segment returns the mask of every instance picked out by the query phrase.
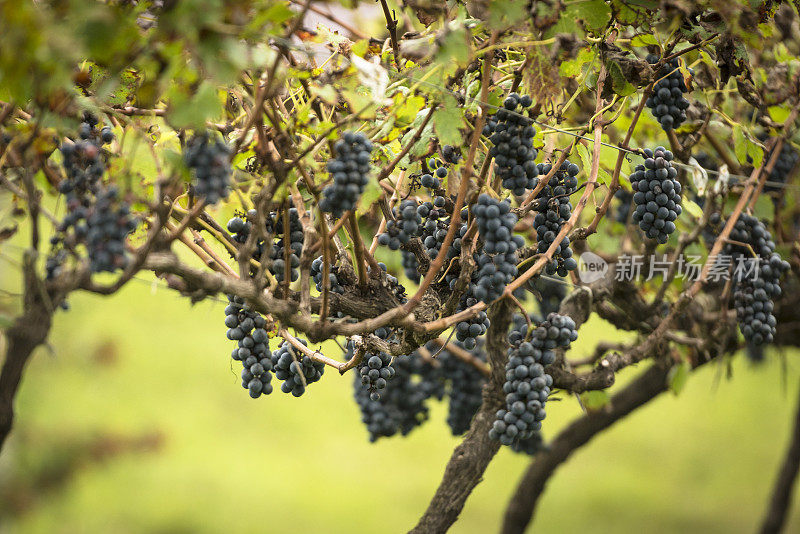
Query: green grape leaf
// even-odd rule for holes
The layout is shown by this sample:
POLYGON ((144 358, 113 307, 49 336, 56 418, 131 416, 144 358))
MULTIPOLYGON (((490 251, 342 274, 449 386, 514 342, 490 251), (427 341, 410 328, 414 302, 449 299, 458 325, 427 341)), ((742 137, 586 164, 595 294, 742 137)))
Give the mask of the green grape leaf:
POLYGON ((686 362, 681 362, 670 369, 667 380, 670 389, 676 396, 679 395, 686 385, 690 370, 690 365, 686 362))
POLYGON ((734 146, 734 151, 738 162, 743 165, 747 163, 746 159, 747 151, 746 141, 741 126, 737 125, 733 127, 732 135, 734 146))
POLYGON ((602 0, 589 0, 587 1, 579 2, 571 5, 567 12, 571 11, 574 16, 585 21, 587 28, 591 30, 599 30, 605 27, 608 23, 611 16, 611 8, 602 0))
POLYGON ((368 211, 372 206, 380 198, 383 191, 377 180, 372 179, 367 184, 359 200, 356 213, 361 216, 368 211))
POLYGON ((589 411, 597 411, 605 407, 609 401, 609 397, 606 391, 602 390, 585 391, 580 395, 581 401, 585 408, 589 411))
POLYGON ((590 47, 585 47, 580 49, 575 59, 572 59, 564 61, 559 65, 559 71, 560 75, 565 77, 576 78, 583 72, 583 68, 594 59, 595 55, 593 49, 590 47))
POLYGON ((447 98, 443 107, 440 108, 435 111, 432 120, 434 125, 434 129, 441 145, 449 145, 460 146, 462 139, 462 135, 459 129, 461 122, 461 114, 453 98, 447 98))
POLYGON ((612 82, 612 88, 615 93, 621 96, 627 96, 634 93, 636 89, 625 77, 619 64, 615 61, 608 60, 606 63, 607 70, 612 82))
POLYGON ((693 218, 700 219, 703 214, 702 208, 696 203, 688 198, 684 198, 682 202, 682 208, 690 214, 693 218))
POLYGON ((641 47, 649 45, 660 45, 660 44, 653 34, 641 34, 634 36, 631 40, 631 45, 635 47, 641 47))

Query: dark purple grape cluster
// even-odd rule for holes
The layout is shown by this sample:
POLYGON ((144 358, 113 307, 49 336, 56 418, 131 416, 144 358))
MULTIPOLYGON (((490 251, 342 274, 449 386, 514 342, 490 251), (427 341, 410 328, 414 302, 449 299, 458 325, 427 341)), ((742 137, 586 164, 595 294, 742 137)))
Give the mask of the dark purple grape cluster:
POLYGON ((131 214, 130 207, 128 203, 118 198, 118 190, 114 185, 100 190, 96 195, 94 203, 88 211, 86 222, 86 246, 92 272, 114 272, 119 269, 125 269, 129 262, 129 257, 126 252, 125 247, 126 237, 138 227, 138 219, 131 214))
POLYGON ((500 297, 507 286, 517 274, 517 250, 524 245, 524 239, 513 234, 514 227, 517 221, 517 216, 510 211, 511 207, 509 201, 499 201, 484 193, 480 195, 477 202, 472 208, 472 213, 476 219, 478 230, 483 243, 478 260, 478 279, 474 292, 475 299, 488 303, 500 297))
POLYGON ((525 337, 517 327, 510 336, 511 346, 508 350, 508 361, 506 365, 506 381, 503 386, 503 390, 506 395, 506 408, 498 411, 492 428, 489 432, 490 438, 500 441, 504 445, 513 446, 516 441, 528 440, 541 429, 541 421, 546 417, 545 406, 552 384, 552 377, 545 372, 545 366, 552 364, 556 357, 555 348, 568 348, 577 337, 576 325, 570 317, 553 313, 533 331, 531 342, 525 341, 525 337))
POLYGON ((435 366, 415 352, 407 356, 401 356, 394 361, 395 375, 378 400, 373 400, 368 390, 364 388, 358 375, 355 375, 354 395, 362 416, 362 421, 367 427, 370 442, 374 442, 381 437, 390 437, 399 433, 404 436, 427 421, 429 412, 427 401, 432 398, 442 399, 444 392, 444 378, 441 374, 441 365, 435 366))
POLYGON ((192 187, 195 195, 204 199, 209 204, 215 204, 226 198, 230 194, 232 169, 231 164, 231 150, 223 141, 213 136, 208 132, 202 132, 194 135, 187 143, 183 154, 184 162, 193 174, 192 187))
MULTIPOLYGON (((675 58, 661 67, 656 76, 659 81, 654 85, 652 95, 647 99, 646 104, 651 110, 653 115, 665 131, 669 131, 680 126, 686 119, 686 110, 690 105, 689 101, 684 98, 683 94, 688 92, 683 76, 679 69, 679 60, 675 58)), ((652 54, 647 56, 646 60, 651 64, 657 63, 660 57, 652 54)), ((690 73, 694 72, 689 68, 690 73)))
POLYGON ((638 165, 630 178, 634 194, 633 198, 636 208, 633 214, 633 221, 638 223, 640 228, 649 239, 654 239, 661 244, 666 243, 669 237, 675 230, 675 221, 682 211, 681 204, 681 185, 677 179, 677 169, 672 166, 673 153, 660 146, 654 150, 644 149, 646 157, 643 165, 638 165))
POLYGON ((434 158, 428 159, 428 167, 431 172, 423 174, 420 178, 420 182, 423 187, 433 190, 437 190, 441 188, 441 182, 448 174, 448 170, 443 163, 434 158))
POLYGON ((327 168, 333 179, 333 183, 327 186, 323 191, 323 196, 319 206, 322 211, 330 213, 335 217, 339 217, 345 212, 355 209, 359 199, 369 178, 371 153, 373 149, 372 143, 361 133, 346 132, 340 140, 334 145, 335 157, 327 164, 327 168))
POLYGON ((731 257, 731 261, 734 268, 743 260, 752 257, 751 249, 757 254, 757 272, 751 272, 745 267, 734 270, 734 304, 740 329, 746 341, 755 347, 771 343, 775 334, 777 321, 773 313, 774 307, 773 300, 781 295, 780 278, 789 269, 789 265, 775 250, 775 244, 769 231, 763 223, 753 216, 742 212, 730 233, 730 240, 744 245, 729 243, 725 245, 723 253, 731 257))
MULTIPOLYGON (((490 326, 490 322, 485 311, 480 311, 476 316, 470 319, 461 321, 456 324, 455 333, 457 341, 461 343, 466 350, 471 350, 476 347, 478 338, 484 335, 490 326)), ((462 311, 478 303, 478 299, 473 294, 475 286, 472 284, 465 293, 461 300, 458 312, 462 311)))
POLYGON ((244 300, 240 297, 228 295, 228 304, 225 309, 225 324, 228 328, 227 335, 228 339, 237 341, 238 346, 231 353, 232 359, 241 362, 243 366, 241 375, 243 388, 247 389, 252 398, 270 394, 273 389, 271 382, 273 367, 268 346, 268 336, 265 318, 258 313, 249 309, 244 300))
POLYGON ((532 143, 536 133, 532 119, 523 115, 524 110, 531 105, 532 101, 528 95, 521 96, 516 93, 511 93, 505 100, 502 108, 498 109, 488 121, 483 133, 488 136, 493 145, 490 151, 490 156, 494 158, 498 175, 502 180, 503 187, 512 191, 515 196, 524 195, 526 190, 532 190, 536 185, 536 178, 539 173, 535 161, 538 153, 532 143))
MULTIPOLYGON (((279 283, 285 279, 286 253, 285 245, 287 238, 284 229, 284 212, 273 212, 265 220, 265 234, 278 240, 272 243, 270 256, 272 263, 269 269, 279 283)), ((288 238, 290 245, 288 251, 291 281, 297 280, 299 276, 298 268, 304 240, 303 229, 296 208, 288 208, 289 222, 288 238)), ((235 216, 228 221, 227 228, 235 242, 245 244, 256 220, 256 210, 250 209, 242 216, 235 216)), ((263 240, 259 240, 254 251, 254 258, 260 261, 266 249, 266 244, 263 240)))
POLYGON ((539 276, 534 278, 530 281, 529 286, 533 291, 538 300, 539 308, 539 312, 542 319, 553 313, 558 313, 561 303, 567 294, 567 282, 562 278, 556 278, 545 276, 539 276))
MULTIPOLYGON (((371 353, 367 352, 356 367, 362 387, 368 391, 370 395, 370 399, 376 401, 381 398, 381 392, 386 386, 389 380, 393 378, 395 374, 395 370, 392 364, 392 357, 388 354, 382 352, 376 353, 371 353)), ((375 331, 375 335, 386 340, 389 336, 389 331, 385 328, 380 328, 375 331)), ((352 344, 348 341, 348 350, 352 352, 352 344)))
MULTIPOLYGON (((305 392, 307 385, 319 381, 324 372, 324 364, 316 361, 307 355, 301 353, 286 340, 271 355, 271 362, 276 378, 283 381, 280 389, 285 393, 291 393, 295 398, 300 396, 305 392)), ((299 338, 299 342, 307 347, 307 342, 299 338)))
POLYGON ((441 152, 442 158, 444 162, 452 164, 456 164, 461 160, 462 155, 459 149, 451 145, 444 145, 441 152))
MULTIPOLYGON (((445 348, 437 358, 441 365, 442 372, 448 382, 447 394, 448 398, 448 408, 447 423, 453 435, 461 435, 469 429, 472 420, 482 403, 482 388, 486 381, 486 377, 474 366, 460 359, 445 348)), ((479 361, 486 362, 486 356, 483 339, 479 339, 476 347, 470 350, 466 349, 460 342, 456 341, 454 345, 470 352, 479 361)))
POLYGON ((427 254, 431 258, 435 258, 438 254, 448 230, 450 217, 445 208, 446 202, 445 198, 441 196, 436 196, 432 202, 428 201, 421 204, 418 208, 418 213, 424 222, 421 227, 420 236, 427 254))
MULTIPOLYGON (((310 274, 316 285, 316 289, 319 291, 323 291, 323 258, 321 255, 312 262, 310 274)), ((330 286, 330 291, 336 293, 340 294, 344 293, 344 288, 340 283, 336 274, 336 266, 332 265, 331 266, 329 274, 330 286)))
MULTIPOLYGON (((537 253, 545 253, 556 239, 561 230, 572 214, 572 206, 569 198, 577 189, 577 175, 580 168, 575 164, 565 160, 538 194, 536 200, 536 214, 534 218, 533 225, 537 235, 537 253)), ((546 274, 553 275, 566 276, 568 272, 577 268, 577 263, 573 257, 569 238, 565 236, 553 253, 551 261, 545 267, 546 274)), ((552 171, 552 163, 542 163, 538 165, 540 175, 544 176, 552 171)))
POLYGON ((406 277, 413 282, 419 283, 420 279, 420 275, 418 271, 419 264, 416 257, 412 251, 401 250, 402 266, 406 277))
POLYGON ((122 236, 122 253, 116 256, 106 253, 105 249, 118 250, 121 241, 114 237, 130 223, 134 227, 132 218, 126 218, 121 211, 128 210, 127 204, 112 201, 111 196, 117 194, 114 188, 103 189, 102 179, 106 169, 101 145, 111 142, 114 136, 109 126, 97 130, 98 120, 93 114, 86 112, 79 127, 79 139, 75 142, 65 142, 60 149, 66 178, 59 183, 59 192, 65 195, 67 213, 56 228, 56 233, 50 240, 52 250, 46 262, 46 273, 49 278, 57 276, 67 256, 64 246, 74 249, 80 243, 88 246, 89 218, 93 218, 92 248, 98 255, 96 259, 89 257, 93 272, 115 270, 114 263, 125 263, 124 239, 133 228, 122 236), (119 228, 114 223, 114 213, 102 213, 112 205, 120 210, 119 228), (96 240, 102 233, 111 239, 107 246, 96 240), (100 201, 100 206, 95 205, 100 201))
POLYGON ((67 203, 76 198, 80 200, 80 204, 86 206, 87 197, 96 193, 101 184, 102 177, 106 170, 101 147, 114 139, 114 135, 108 126, 97 130, 98 119, 90 113, 85 113, 82 122, 79 127, 79 139, 75 142, 65 142, 60 148, 66 179, 59 184, 59 191, 67 196, 67 203))
POLYGON ((418 212, 418 205, 416 200, 410 199, 403 200, 399 207, 393 210, 394 219, 387 220, 386 225, 386 231, 378 236, 378 243, 383 246, 387 246, 392 250, 398 250, 402 244, 408 243, 410 239, 418 234, 422 223, 422 218, 418 212))
POLYGON ((285 219, 282 212, 270 215, 275 235, 278 239, 272 246, 272 265, 270 269, 278 282, 283 282, 285 278, 286 259, 288 254, 290 279, 292 282, 297 280, 299 276, 298 268, 304 240, 303 228, 296 208, 288 208, 289 221, 288 238, 289 250, 286 250, 287 236, 284 226, 285 219))
POLYGON ((619 202, 614 213, 614 221, 621 223, 626 224, 628 220, 631 210, 631 206, 633 199, 633 193, 622 188, 619 188, 613 197, 619 202))
MULTIPOLYGON (((769 175, 768 181, 773 183, 764 185, 764 191, 769 192, 776 192, 783 193, 783 188, 781 184, 785 184, 795 168, 800 157, 798 153, 790 143, 786 142, 783 145, 772 170, 769 175)), ((769 160, 770 154, 765 154, 764 159, 765 165, 769 160)))

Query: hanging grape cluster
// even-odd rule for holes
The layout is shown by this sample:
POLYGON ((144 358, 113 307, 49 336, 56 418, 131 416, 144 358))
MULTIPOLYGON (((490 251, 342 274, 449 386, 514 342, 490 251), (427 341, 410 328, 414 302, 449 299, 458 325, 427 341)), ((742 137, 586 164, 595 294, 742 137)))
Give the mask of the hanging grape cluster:
MULTIPOLYGON (((456 340, 467 350, 471 350, 476 347, 478 338, 484 335, 490 326, 490 322, 485 311, 481 310, 473 317, 469 319, 459 321, 456 325, 455 332, 456 340)), ((472 275, 473 280, 465 293, 462 297, 457 311, 463 311, 475 305, 479 302, 474 293, 476 288, 475 281, 479 273, 473 272, 472 275)))
MULTIPOLYGON (((381 398, 381 392, 387 385, 388 381, 394 377, 396 371, 392 364, 392 357, 388 354, 382 352, 374 353, 366 352, 362 359, 356 367, 360 382, 362 386, 369 394, 371 400, 376 401, 381 398)), ((390 334, 386 328, 379 328, 373 333, 378 337, 382 339, 388 339, 390 334)), ((352 342, 348 342, 348 353, 351 358, 353 354, 353 349, 352 342)))
POLYGON ((400 207, 393 210, 394 220, 391 219, 386 222, 386 231, 378 236, 378 243, 383 246, 386 246, 392 250, 398 250, 402 244, 407 244, 411 238, 418 234, 422 222, 422 218, 418 211, 417 201, 412 199, 408 199, 401 202, 400 207))
POLYGON ((390 437, 399 433, 405 436, 428 419, 429 409, 426 402, 433 397, 439 400, 443 397, 445 384, 440 364, 434 365, 416 352, 409 355, 397 358, 394 365, 395 375, 377 400, 373 400, 368 390, 363 387, 359 376, 355 374, 354 389, 354 396, 361 413, 362 419, 369 433, 369 439, 372 443, 381 437, 390 437))
MULTIPOLYGON (((646 104, 651 110, 654 116, 661 126, 667 132, 680 126, 686 119, 686 110, 691 104, 682 95, 688 91, 682 75, 678 59, 675 58, 663 65, 656 75, 659 80, 654 86, 652 95, 647 99, 646 104)), ((656 55, 648 55, 646 59, 650 64, 656 64, 660 58, 656 55)), ((694 72, 689 69, 690 75, 694 72)))
POLYGON ((553 313, 533 331, 531 342, 527 342, 519 330, 510 336, 511 346, 508 350, 508 361, 506 365, 506 380, 502 388, 506 396, 506 408, 497 411, 495 421, 489 433, 490 438, 500 441, 503 445, 512 446, 515 441, 527 440, 540 431, 542 420, 546 417, 545 406, 552 384, 552 377, 544 371, 545 366, 552 364, 556 359, 555 348, 568 348, 577 337, 576 325, 570 317, 553 313))
POLYGON ((534 277, 530 282, 529 286, 537 297, 539 305, 540 321, 552 313, 558 312, 560 308, 561 303, 567 294, 567 284, 564 279, 545 276, 534 277))
MULTIPOLYGON (((307 386, 319 380, 323 374, 325 365, 300 352, 286 340, 279 348, 272 352, 271 357, 272 368, 277 379, 284 381, 281 385, 281 392, 290 393, 295 397, 303 395, 307 386)), ((297 340, 306 347, 308 342, 301 339, 297 340)))
POLYGON ((677 170, 672 166, 673 153, 660 146, 654 150, 644 149, 646 157, 643 165, 637 165, 634 172, 630 177, 632 187, 635 192, 633 198, 636 208, 633 214, 633 221, 637 222, 648 238, 655 239, 658 243, 663 244, 667 242, 669 235, 675 231, 675 221, 682 211, 681 204, 681 186, 677 179, 677 170))
POLYGON ((503 187, 512 191, 514 195, 521 196, 536 186, 536 178, 539 173, 535 160, 538 153, 532 143, 536 133, 532 119, 521 114, 533 103, 528 95, 521 96, 512 92, 503 103, 503 107, 497 110, 489 119, 483 132, 493 144, 489 155, 494 158, 497 174, 502 180, 503 187))
POLYGON ((195 195, 204 199, 209 204, 213 205, 226 198, 230 192, 232 169, 230 161, 231 150, 222 140, 215 138, 208 132, 202 132, 194 135, 187 143, 183 155, 185 163, 192 173, 193 177, 193 190, 195 195))
MULTIPOLYGON (((439 355, 437 359, 441 362, 442 372, 448 381, 449 386, 447 391, 448 403, 448 413, 446 421, 453 435, 460 435, 467 431, 482 402, 482 388, 486 381, 486 377, 474 366, 462 360, 446 348, 439 355)), ((485 343, 483 338, 479 339, 475 348, 469 351, 474 358, 481 362, 486 362, 487 358, 484 347, 485 343)), ((460 342, 455 342, 456 346, 466 350, 460 342)))
MULTIPOLYGON (((789 265, 775 250, 775 244, 769 231, 763 223, 753 216, 742 212, 737 220, 730 234, 730 240, 737 243, 726 243, 723 253, 730 257, 734 273, 734 304, 740 329, 746 341, 755 347, 771 343, 775 334, 777 322, 773 313, 774 307, 774 299, 781 295, 780 278, 789 269, 789 265), (750 272, 743 260, 752 258, 751 248, 755 252, 754 271, 750 272)), ((710 222, 717 224, 721 223, 717 213, 710 222)))
POLYGON ((113 272, 128 267, 129 257, 125 249, 126 237, 138 227, 138 220, 131 212, 129 203, 120 198, 118 189, 114 186, 106 186, 101 182, 106 169, 101 146, 112 141, 114 136, 109 126, 97 130, 98 120, 93 114, 86 112, 79 127, 79 139, 75 142, 65 142, 61 148, 65 178, 59 185, 59 191, 66 196, 66 215, 56 228, 56 233, 50 240, 52 249, 45 263, 46 275, 50 280, 59 274, 67 255, 66 247, 74 251, 78 245, 85 245, 91 272, 113 272))
MULTIPOLYGON (((536 214, 532 223, 537 236, 537 253, 545 253, 556 239, 562 228, 571 216, 572 206, 569 198, 577 189, 577 175, 580 168, 575 164, 565 160, 549 179, 547 183, 537 195, 535 207, 536 214)), ((549 275, 557 274, 561 276, 566 276, 568 272, 577 268, 577 263, 573 257, 569 237, 565 236, 555 249, 551 259, 545 267, 545 272, 549 275)), ((552 171, 552 164, 548 163, 538 165, 540 175, 545 176, 552 171)))
POLYGON ((481 194, 472 209, 483 244, 478 260, 478 280, 474 292, 475 298, 488 303, 500 297, 507 286, 517 274, 517 250, 524 245, 524 239, 512 233, 518 217, 510 211, 510 203, 506 201, 499 201, 486 194, 481 194))
POLYGON ((446 163, 455 164, 459 162, 462 156, 460 151, 458 148, 451 145, 445 145, 442 147, 441 154, 443 159, 446 163))
POLYGON ((241 374, 243 388, 247 389, 252 398, 270 394, 273 389, 271 382, 273 366, 268 346, 268 334, 266 330, 266 321, 264 317, 249 308, 241 297, 228 295, 228 304, 225 309, 225 324, 228 328, 227 334, 228 340, 237 341, 238 346, 232 351, 231 356, 233 360, 241 362, 243 367, 241 374))
POLYGON ((78 199, 81 205, 86 206, 87 196, 96 193, 106 169, 102 156, 102 145, 109 143, 115 138, 109 126, 97 130, 98 120, 93 114, 86 112, 83 117, 83 121, 79 127, 79 139, 75 142, 64 142, 60 148, 66 178, 59 185, 59 191, 66 195, 68 205, 72 199, 78 199))
POLYGON ((129 204, 119 199, 116 187, 112 186, 100 190, 96 195, 94 204, 89 208, 86 223, 86 245, 92 272, 113 272, 119 269, 124 269, 128 266, 129 258, 125 249, 126 237, 135 230, 138 224, 138 219, 131 214, 129 204))
POLYGON ((627 224, 631 209, 631 204, 633 200, 633 193, 622 188, 619 188, 613 197, 618 201, 617 209, 614 213, 614 220, 620 223, 627 224))
POLYGON ((413 252, 405 250, 401 250, 401 257, 403 270, 406 277, 413 282, 418 283, 420 280, 420 275, 418 270, 419 264, 416 257, 413 252))
POLYGON ((287 234, 284 226, 285 220, 283 213, 271 214, 270 219, 273 223, 275 235, 280 237, 272 246, 272 264, 270 269, 279 283, 285 281, 287 256, 288 256, 290 281, 296 281, 299 276, 298 268, 304 240, 303 229, 296 207, 288 208, 289 227, 288 232, 289 251, 286 250, 287 234))
POLYGON ((327 168, 333 179, 333 183, 327 186, 323 191, 323 197, 320 201, 319 207, 322 211, 330 213, 335 217, 339 217, 345 212, 355 209, 358 201, 369 179, 371 153, 373 149, 372 143, 361 133, 346 132, 340 140, 334 144, 335 158, 328 162, 327 168))
MULTIPOLYGON (((781 184, 785 184, 800 159, 800 155, 787 140, 783 145, 768 178, 769 183, 765 184, 764 191, 769 192, 777 192, 782 193, 784 189, 781 184)), ((764 159, 765 165, 769 160, 770 154, 765 154, 764 159)), ((783 200, 783 194, 778 199, 783 200)))
MULTIPOLYGON (((299 276, 298 268, 304 240, 303 229, 296 208, 288 208, 289 228, 288 237, 289 247, 287 252, 285 245, 287 238, 284 228, 284 211, 273 212, 265 219, 265 233, 271 244, 271 250, 270 257, 272 261, 269 270, 279 283, 285 279, 288 253, 289 271, 291 281, 297 280, 299 276), (273 237, 278 239, 274 242, 270 241, 273 237)), ((257 217, 256 210, 250 209, 242 216, 235 216, 228 221, 227 228, 233 241, 242 244, 246 243, 257 217)), ((263 239, 256 242, 254 253, 254 258, 261 261, 267 245, 263 239)))
POLYGON ((438 254, 442 244, 446 236, 449 224, 449 215, 445 209, 446 201, 444 197, 440 196, 434 197, 433 202, 427 201, 421 204, 418 209, 418 213, 424 222, 421 227, 421 238, 426 252, 430 258, 435 258, 438 254))
POLYGON ((448 174, 448 169, 440 162, 433 158, 428 161, 428 167, 431 172, 423 174, 420 178, 420 182, 422 186, 431 190, 437 190, 441 188, 441 182, 448 174))
MULTIPOLYGON (((321 256, 312 261, 310 275, 313 280, 314 280, 316 289, 319 291, 323 291, 323 257, 321 256)), ((336 265, 331 265, 329 274, 330 286, 330 292, 341 294, 344 293, 344 288, 340 283, 335 271, 337 270, 336 265)))

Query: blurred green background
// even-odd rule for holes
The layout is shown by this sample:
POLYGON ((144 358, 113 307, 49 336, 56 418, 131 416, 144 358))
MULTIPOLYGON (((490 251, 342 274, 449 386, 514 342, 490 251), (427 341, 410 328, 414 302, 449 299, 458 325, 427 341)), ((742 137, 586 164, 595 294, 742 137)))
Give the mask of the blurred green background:
MULTIPOLYGON (((230 359, 221 300, 193 305, 153 281, 138 279, 112 299, 74 293, 70 311, 58 313, 48 348, 39 350, 30 364, 19 396, 17 424, 0 463, 0 532, 49 533, 116 532, 402 532, 414 524, 434 492, 457 438, 452 437, 444 421, 446 405, 433 403, 430 422, 407 437, 369 442, 351 393, 351 377, 329 372, 299 400, 279 392, 253 401, 241 387, 230 359)), ((800 372, 796 354, 769 352, 767 364, 754 368, 740 355, 731 364, 715 363, 691 376, 681 395, 665 394, 580 450, 552 479, 539 506, 533 529, 549 532, 752 532, 761 518, 777 468, 786 446, 800 372)), ((453 533, 497 532, 506 503, 529 459, 502 449, 469 501, 453 533)), ((544 435, 548 438, 580 413, 574 397, 549 403, 544 435)), ((620 335, 595 319, 581 330, 581 341, 572 349, 575 357, 588 353, 596 340, 620 335)), ((800 504, 796 495, 788 531, 800 531, 800 504)), ((340 357, 336 345, 324 345, 327 355, 340 357)), ((626 370, 620 383, 642 368, 626 370)))

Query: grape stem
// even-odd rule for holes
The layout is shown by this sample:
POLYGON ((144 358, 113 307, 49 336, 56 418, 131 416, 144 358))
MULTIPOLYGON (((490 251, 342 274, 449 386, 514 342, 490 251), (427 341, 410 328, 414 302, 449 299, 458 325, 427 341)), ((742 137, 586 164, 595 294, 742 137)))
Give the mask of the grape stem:
POLYGON ((339 370, 343 363, 337 361, 325 356, 320 351, 312 350, 308 347, 300 342, 297 338, 291 335, 284 327, 279 330, 279 335, 291 345, 291 346, 310 358, 315 361, 330 366, 339 370))

